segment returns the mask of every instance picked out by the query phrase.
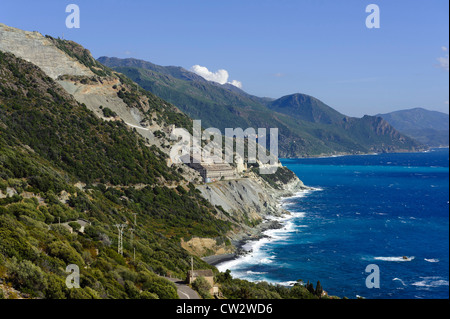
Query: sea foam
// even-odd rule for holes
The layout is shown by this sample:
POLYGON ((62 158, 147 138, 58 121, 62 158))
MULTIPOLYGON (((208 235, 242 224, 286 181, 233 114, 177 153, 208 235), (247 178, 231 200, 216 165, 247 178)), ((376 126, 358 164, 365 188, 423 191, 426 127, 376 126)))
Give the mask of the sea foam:
POLYGON ((375 260, 389 261, 398 262, 405 262, 414 260, 415 258, 414 256, 403 258, 405 257, 401 256, 399 257, 374 257, 375 260))

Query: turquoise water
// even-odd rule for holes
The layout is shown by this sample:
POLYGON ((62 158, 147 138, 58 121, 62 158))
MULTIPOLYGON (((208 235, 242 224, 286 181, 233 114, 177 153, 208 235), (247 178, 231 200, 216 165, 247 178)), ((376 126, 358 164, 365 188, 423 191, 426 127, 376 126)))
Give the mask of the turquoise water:
POLYGON ((293 216, 280 220, 285 228, 266 232, 268 237, 256 242, 249 243, 246 247, 250 252, 244 257, 219 265, 219 270, 230 269, 234 276, 255 281, 261 280, 288 285, 299 279, 316 283, 318 279, 328 294, 353 298, 360 296, 367 298, 449 298, 449 149, 436 149, 426 153, 388 154, 311 159, 282 159, 283 164, 295 172, 306 185, 316 188, 316 190, 298 194, 283 201, 283 207, 292 212, 293 216), (376 264, 380 271, 380 287, 371 289, 366 286, 366 266, 376 264))

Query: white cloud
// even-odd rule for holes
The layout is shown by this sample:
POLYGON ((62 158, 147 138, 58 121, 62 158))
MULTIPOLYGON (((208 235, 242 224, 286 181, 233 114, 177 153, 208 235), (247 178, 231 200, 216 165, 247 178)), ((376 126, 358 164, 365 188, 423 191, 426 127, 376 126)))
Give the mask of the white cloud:
POLYGON ((228 83, 235 86, 238 88, 242 88, 242 84, 241 82, 236 80, 232 80, 232 81, 228 83))
MULTIPOLYGON (((438 60, 441 68, 447 71, 448 73, 449 69, 449 55, 448 53, 443 57, 439 57, 438 60)), ((448 52, 448 48, 446 47, 442 47, 442 51, 444 52, 448 52)))
POLYGON ((208 70, 208 68, 199 65, 195 65, 191 67, 191 71, 202 77, 207 80, 210 81, 216 82, 220 84, 225 84, 227 83, 235 86, 239 88, 242 88, 242 82, 235 80, 230 81, 232 82, 228 82, 229 77, 229 73, 225 70, 224 69, 220 69, 216 72, 212 72, 208 70))
POLYGON ((201 76, 205 79, 209 81, 213 81, 219 83, 219 84, 223 84, 227 83, 229 76, 228 72, 226 70, 222 69, 221 69, 216 72, 212 72, 208 70, 208 68, 198 65, 194 65, 191 69, 193 72, 201 76))

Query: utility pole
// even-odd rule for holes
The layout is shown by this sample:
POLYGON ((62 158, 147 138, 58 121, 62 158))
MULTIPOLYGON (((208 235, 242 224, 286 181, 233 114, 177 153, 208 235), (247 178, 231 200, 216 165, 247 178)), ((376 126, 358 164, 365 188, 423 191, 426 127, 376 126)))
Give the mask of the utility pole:
POLYGON ((130 228, 131 237, 130 235, 131 239, 131 243, 133 246, 134 233, 135 229, 134 228, 130 228))
POLYGON ((124 224, 116 224, 115 226, 117 227, 119 235, 118 238, 118 253, 123 256, 123 234, 124 228, 128 225, 124 224))
POLYGON ((191 256, 191 276, 190 281, 191 283, 194 276, 194 271, 193 260, 193 256, 191 256))

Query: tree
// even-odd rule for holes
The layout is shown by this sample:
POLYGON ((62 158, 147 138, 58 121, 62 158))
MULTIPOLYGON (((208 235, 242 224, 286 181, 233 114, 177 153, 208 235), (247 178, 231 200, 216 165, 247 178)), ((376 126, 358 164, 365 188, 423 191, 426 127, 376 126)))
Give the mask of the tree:
POLYGON ((210 294, 211 286, 207 280, 203 277, 199 276, 201 277, 196 278, 196 279, 192 284, 193 289, 195 289, 203 299, 209 299, 213 297, 210 294))
POLYGON ((312 294, 315 294, 315 290, 313 284, 309 282, 309 279, 306 285, 307 290, 312 294))
POLYGON ((316 296, 321 297, 323 292, 323 289, 321 285, 320 281, 318 281, 316 286, 315 293, 316 296))

